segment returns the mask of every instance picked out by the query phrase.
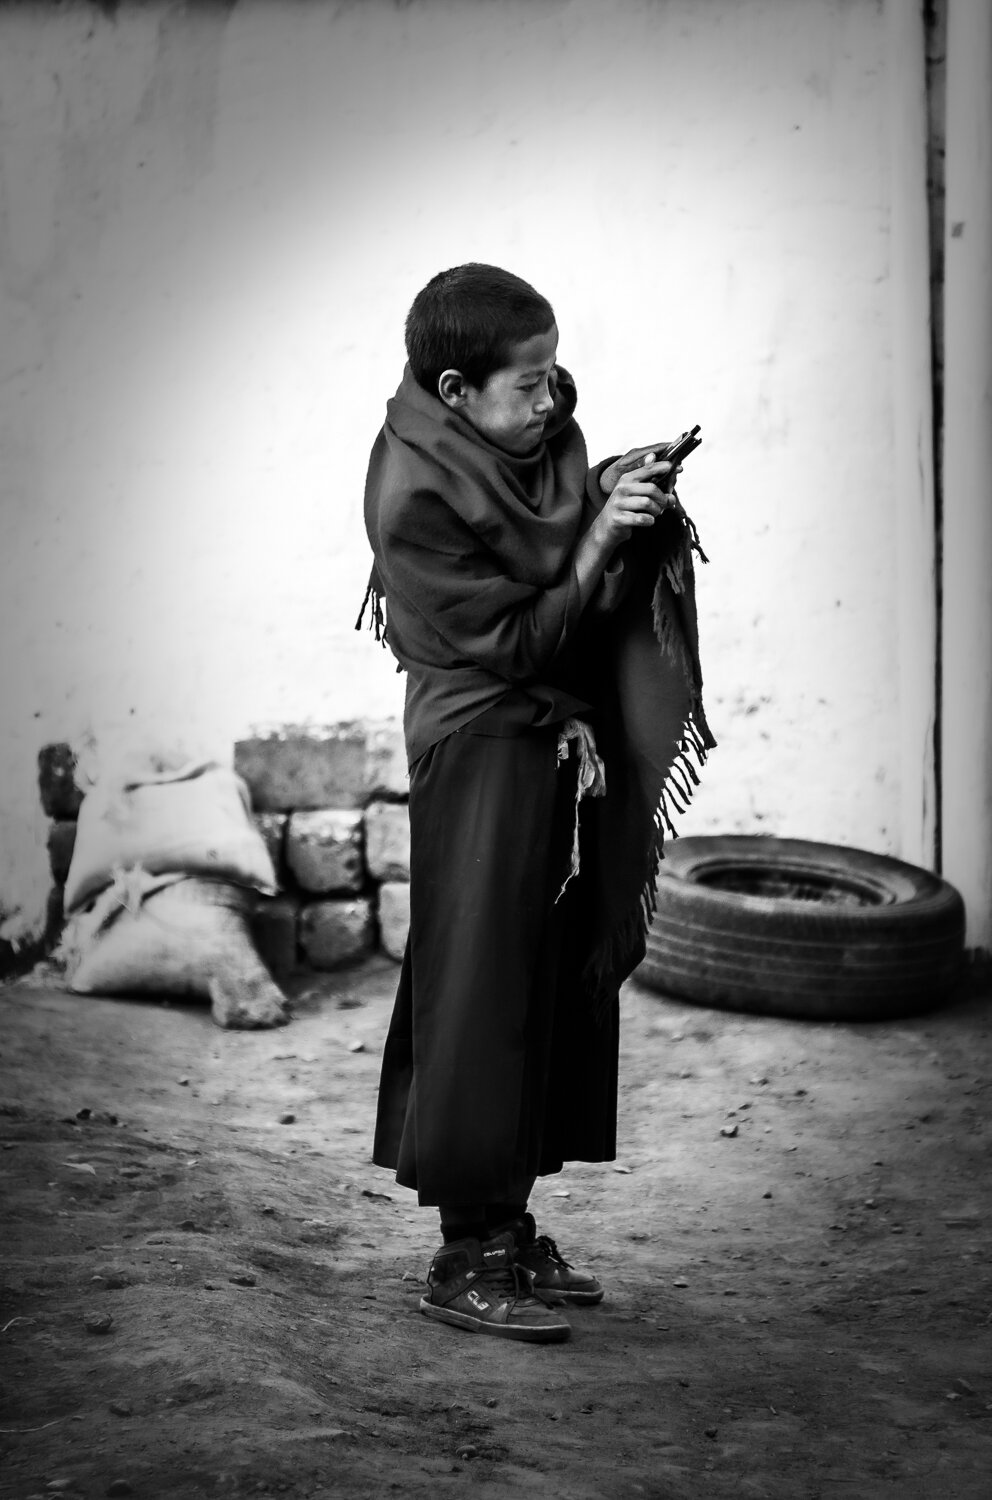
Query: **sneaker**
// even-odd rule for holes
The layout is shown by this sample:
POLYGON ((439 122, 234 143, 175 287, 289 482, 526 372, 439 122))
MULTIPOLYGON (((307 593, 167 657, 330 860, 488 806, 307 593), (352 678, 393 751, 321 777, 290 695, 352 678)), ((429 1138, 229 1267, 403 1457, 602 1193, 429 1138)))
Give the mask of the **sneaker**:
POLYGON ((429 1292, 421 1299, 420 1308, 426 1316, 466 1329, 506 1338, 542 1343, 563 1341, 569 1338, 571 1329, 564 1317, 531 1293, 530 1279, 516 1262, 516 1240, 511 1232, 502 1232, 485 1241, 469 1238, 447 1244, 436 1253, 428 1274, 429 1292))
POLYGON ((534 1217, 528 1213, 523 1218, 501 1227, 502 1233, 510 1232, 516 1241, 516 1264, 528 1273, 534 1294, 549 1305, 594 1305, 603 1300, 604 1288, 591 1273, 574 1268, 560 1253, 554 1240, 548 1235, 537 1235, 534 1217))

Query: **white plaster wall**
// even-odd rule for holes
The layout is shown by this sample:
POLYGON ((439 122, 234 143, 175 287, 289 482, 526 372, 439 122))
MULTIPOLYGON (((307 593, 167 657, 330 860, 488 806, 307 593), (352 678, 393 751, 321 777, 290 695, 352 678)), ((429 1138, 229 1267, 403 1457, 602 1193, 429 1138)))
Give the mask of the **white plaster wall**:
POLYGON ((369 561, 360 505, 367 452, 403 366, 402 322, 412 296, 435 270, 472 258, 502 263, 533 281, 557 306, 561 359, 579 378, 580 413, 593 457, 702 423, 706 443, 687 464, 682 491, 713 561, 699 582, 709 713, 720 742, 685 830, 762 830, 898 851, 899 727, 895 579, 889 210, 885 24, 875 0, 498 0, 280 4, 245 0, 233 6, 122 5, 112 19, 95 6, 0 8, 0 590, 4 679, 0 689, 0 910, 11 933, 37 926, 48 882, 34 773, 38 746, 61 738, 98 753, 130 734, 226 751, 252 724, 400 713, 403 684, 367 635, 352 631, 369 561))

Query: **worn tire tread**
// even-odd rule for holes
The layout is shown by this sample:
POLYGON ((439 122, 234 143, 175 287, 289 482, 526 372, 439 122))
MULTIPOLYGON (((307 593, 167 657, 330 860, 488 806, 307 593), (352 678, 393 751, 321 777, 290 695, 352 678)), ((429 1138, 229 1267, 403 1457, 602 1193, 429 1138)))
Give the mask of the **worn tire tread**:
POLYGON ((858 849, 756 836, 730 835, 681 839, 668 847, 659 878, 657 911, 648 931, 646 957, 634 975, 640 983, 678 997, 719 1007, 810 1018, 855 1020, 890 1019, 937 1005, 955 993, 963 962, 964 909, 960 894, 942 878, 899 860, 858 849), (872 892, 886 904, 851 906, 755 894, 702 884, 707 873, 718 869, 734 873, 794 871, 819 883, 872 892))

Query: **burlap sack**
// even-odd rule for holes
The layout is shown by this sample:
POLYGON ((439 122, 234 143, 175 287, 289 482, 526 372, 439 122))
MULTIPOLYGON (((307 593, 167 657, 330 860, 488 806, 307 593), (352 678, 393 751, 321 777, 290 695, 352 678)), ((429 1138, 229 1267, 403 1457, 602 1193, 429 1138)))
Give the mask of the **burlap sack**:
POLYGON ((269 895, 276 892, 276 877, 266 845, 250 818, 250 801, 246 783, 231 769, 212 761, 201 761, 168 771, 146 768, 126 774, 108 774, 85 796, 79 812, 76 839, 64 894, 65 912, 74 913, 112 883, 119 872, 138 866, 148 874, 181 873, 234 882, 269 895))
POLYGON ((283 995, 256 954, 248 923, 255 901, 254 893, 242 886, 193 877, 153 876, 134 870, 104 890, 88 910, 76 914, 68 924, 57 956, 64 965, 69 989, 78 994, 199 996, 211 1000, 214 1020, 223 1026, 269 1026, 286 1020, 283 995))

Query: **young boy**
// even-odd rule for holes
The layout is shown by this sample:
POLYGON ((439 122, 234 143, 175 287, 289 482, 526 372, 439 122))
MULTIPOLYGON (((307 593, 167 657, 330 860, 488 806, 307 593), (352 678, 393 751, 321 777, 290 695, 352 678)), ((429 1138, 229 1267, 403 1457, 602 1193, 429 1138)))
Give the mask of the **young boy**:
POLYGON ((374 625, 407 674, 405 732, 410 769, 411 923, 382 1068, 373 1159, 439 1211, 442 1246, 434 1256, 420 1310, 429 1317, 471 1330, 534 1342, 563 1341, 571 1330, 561 1308, 598 1303, 604 1290, 592 1275, 572 1268, 527 1210, 534 1181, 573 1160, 607 1161, 615 1158, 619 986, 643 955, 664 820, 697 779, 687 752, 702 760, 713 742, 703 716, 692 585, 693 529, 673 492, 674 474, 660 443, 589 468, 571 377, 556 363, 558 336, 553 307, 527 283, 497 267, 469 264, 440 273, 415 298, 406 323, 407 368, 370 457, 364 513, 375 562, 369 588, 374 625))

